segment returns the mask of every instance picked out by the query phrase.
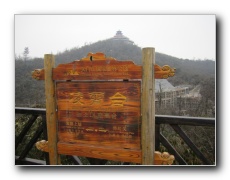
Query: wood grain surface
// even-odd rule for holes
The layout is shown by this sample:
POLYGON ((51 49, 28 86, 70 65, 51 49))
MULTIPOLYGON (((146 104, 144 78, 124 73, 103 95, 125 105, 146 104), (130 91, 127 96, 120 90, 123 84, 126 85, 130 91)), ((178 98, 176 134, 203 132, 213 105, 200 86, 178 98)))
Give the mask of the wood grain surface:
MULTIPOLYGON (((70 63, 58 65, 56 68, 53 68, 53 80, 106 80, 129 79, 142 79, 142 66, 137 65, 130 61, 120 61, 112 59, 106 59, 108 60, 87 61, 81 60, 77 60, 70 63)), ((174 76, 176 70, 167 65, 161 67, 155 63, 154 68, 154 75, 155 79, 165 79, 174 76)), ((39 80, 45 80, 44 69, 37 69, 32 72, 32 78, 39 80)))
POLYGON ((153 164, 154 154, 154 126, 155 122, 154 99, 154 79, 160 79, 174 76, 175 70, 167 65, 161 67, 148 60, 154 57, 154 54, 150 53, 148 48, 143 50, 143 67, 135 64, 131 61, 119 61, 114 58, 107 57, 102 53, 90 53, 84 58, 65 64, 61 64, 54 68, 54 61, 48 60, 55 58, 51 55, 46 55, 44 59, 46 64, 44 69, 37 69, 32 72, 32 78, 39 80, 45 80, 46 88, 46 96, 47 122, 49 143, 41 147, 49 151, 51 164, 60 164, 60 154, 75 155, 89 157, 146 164, 153 164))
POLYGON ((140 81, 125 82, 121 81, 119 82, 57 82, 56 87, 58 114, 58 141, 78 145, 93 145, 99 147, 105 147, 125 149, 140 149, 140 128, 141 124, 140 117, 140 88, 141 84, 140 81))

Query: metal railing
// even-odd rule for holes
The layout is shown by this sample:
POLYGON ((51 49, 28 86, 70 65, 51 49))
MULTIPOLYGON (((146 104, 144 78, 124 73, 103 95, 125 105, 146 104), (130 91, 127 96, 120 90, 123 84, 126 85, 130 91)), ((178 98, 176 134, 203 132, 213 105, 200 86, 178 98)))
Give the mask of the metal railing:
MULTIPOLYGON (((215 140, 215 118, 190 117, 161 115, 155 115, 156 122, 155 137, 155 149, 158 150, 165 149, 171 154, 175 155, 175 164, 182 165, 187 165, 192 164, 187 162, 184 155, 176 149, 174 145, 167 137, 171 137, 171 134, 167 135, 167 131, 165 135, 163 128, 170 128, 170 134, 173 130, 175 136, 181 140, 179 141, 184 143, 189 150, 190 153, 195 157, 200 160, 202 165, 215 165, 215 141, 213 150, 211 151, 212 159, 208 158, 206 154, 202 152, 200 148, 196 146, 196 145, 186 133, 183 129, 184 126, 193 127, 212 127, 212 135, 214 132, 214 142, 215 140)), ((46 115, 46 109, 38 108, 33 108, 15 107, 15 114, 31 115, 29 119, 22 129, 15 138, 15 152, 17 152, 17 148, 23 140, 34 123, 39 119, 42 123, 39 124, 30 140, 25 145, 20 152, 20 154, 15 154, 15 165, 48 165, 49 163, 48 153, 43 152, 44 154, 44 160, 41 160, 27 157, 29 153, 42 134, 44 139, 47 140, 46 115)), ((88 162, 93 165, 96 164, 106 164, 107 160, 96 159, 92 158, 87 158, 88 162)), ((81 165, 83 164, 80 159, 76 156, 66 156, 72 160, 73 164, 77 165, 81 165)), ((122 165, 130 164, 126 162, 122 165)), ((210 151, 207 148, 206 151, 210 151)))

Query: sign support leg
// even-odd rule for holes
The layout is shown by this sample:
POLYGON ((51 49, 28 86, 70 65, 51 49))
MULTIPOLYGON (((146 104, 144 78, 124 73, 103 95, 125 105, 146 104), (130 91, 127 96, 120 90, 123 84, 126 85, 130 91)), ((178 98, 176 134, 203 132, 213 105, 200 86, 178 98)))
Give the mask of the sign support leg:
POLYGON ((141 128, 142 156, 142 164, 145 165, 153 165, 154 163, 155 141, 155 82, 154 75, 155 53, 155 49, 153 48, 143 48, 142 51, 142 61, 143 65, 142 74, 142 93, 141 102, 142 124, 141 128))
POLYGON ((55 165, 60 164, 60 157, 57 152, 57 118, 56 109, 55 90, 55 84, 52 78, 52 69, 54 68, 55 64, 55 60, 53 55, 49 54, 45 54, 44 56, 44 60, 45 80, 45 85, 46 105, 46 112, 48 139, 48 145, 49 153, 50 165, 55 165))

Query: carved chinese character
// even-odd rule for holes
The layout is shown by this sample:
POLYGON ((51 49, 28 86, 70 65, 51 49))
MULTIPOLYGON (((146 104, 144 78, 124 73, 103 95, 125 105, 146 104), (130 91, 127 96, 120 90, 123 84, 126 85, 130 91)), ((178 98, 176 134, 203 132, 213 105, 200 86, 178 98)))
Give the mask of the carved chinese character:
POLYGON ((69 94, 73 97, 72 98, 70 101, 75 104, 80 104, 80 105, 84 104, 82 101, 83 97, 83 93, 79 92, 75 92, 77 93, 71 93, 69 94))
POLYGON ((103 113, 98 113, 98 119, 103 119, 103 113))
POLYGON ((116 119, 116 115, 117 117, 116 113, 112 113, 111 117, 112 119, 116 119))
POLYGON ((81 112, 77 112, 76 116, 78 117, 82 117, 82 113, 81 112))
POLYGON ((82 125, 82 123, 80 122, 75 122, 75 126, 81 127, 82 125))
POLYGON ((123 131, 127 131, 126 128, 126 126, 123 126, 123 131))
POLYGON ((69 119, 72 115, 72 112, 68 110, 67 112, 66 110, 66 115, 69 119))
POLYGON ((110 118, 110 114, 108 113, 104 113, 104 117, 109 119, 110 118))
POLYGON ((84 114, 83 112, 83 117, 89 117, 89 112, 85 112, 84 114))
POLYGON ((95 103, 98 104, 100 104, 104 98, 104 93, 102 92, 91 92, 93 93, 89 93, 90 98, 91 102, 91 105, 95 103))
POLYGON ((127 98, 125 98, 127 97, 121 94, 122 93, 117 92, 117 93, 110 97, 110 99, 112 102, 112 106, 123 106, 123 105, 127 98))
POLYGON ((79 73, 75 70, 70 70, 66 72, 66 75, 79 75, 79 73))

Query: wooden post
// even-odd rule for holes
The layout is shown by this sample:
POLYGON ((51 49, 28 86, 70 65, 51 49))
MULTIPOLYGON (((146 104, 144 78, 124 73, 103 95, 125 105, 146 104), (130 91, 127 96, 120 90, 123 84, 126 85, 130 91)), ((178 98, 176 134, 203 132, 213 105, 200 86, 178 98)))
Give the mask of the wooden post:
POLYGON ((45 85, 46 105, 46 113, 47 125, 48 139, 48 143, 49 155, 50 165, 55 165, 59 164, 59 159, 57 151, 57 118, 56 109, 55 90, 55 84, 52 78, 52 69, 54 68, 55 64, 55 60, 53 55, 49 54, 45 54, 44 56, 44 60, 45 80, 45 85))
POLYGON ((155 141, 155 82, 154 75, 155 53, 155 49, 153 48, 143 48, 142 51, 142 64, 143 62, 142 71, 142 92, 141 105, 142 121, 141 132, 142 154, 142 164, 145 165, 153 165, 154 163, 155 141))

